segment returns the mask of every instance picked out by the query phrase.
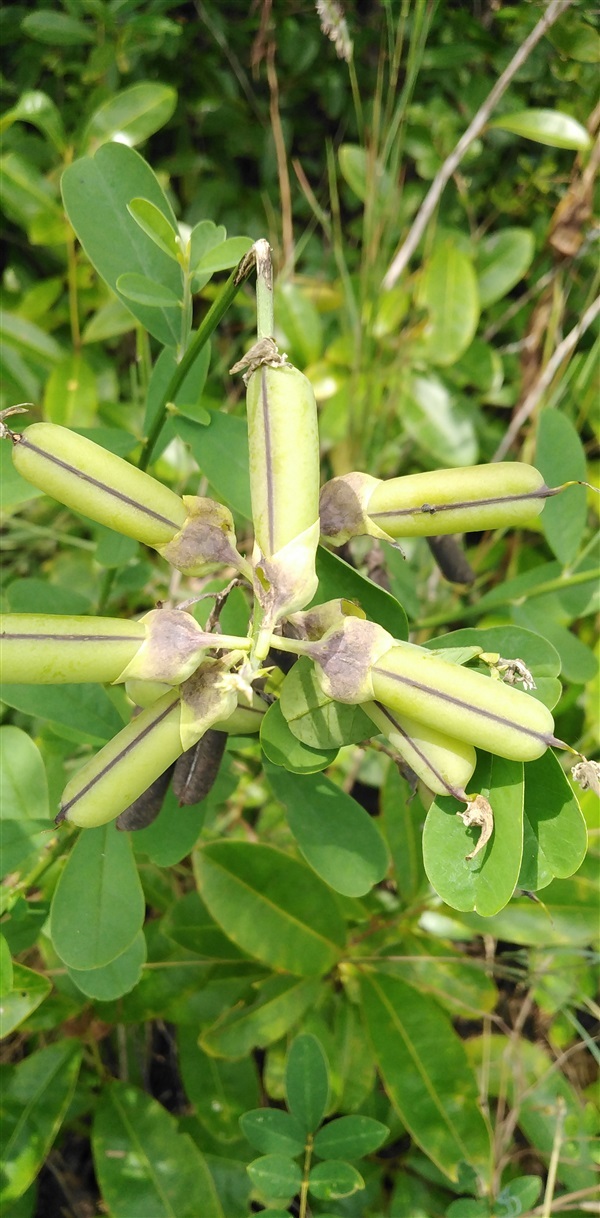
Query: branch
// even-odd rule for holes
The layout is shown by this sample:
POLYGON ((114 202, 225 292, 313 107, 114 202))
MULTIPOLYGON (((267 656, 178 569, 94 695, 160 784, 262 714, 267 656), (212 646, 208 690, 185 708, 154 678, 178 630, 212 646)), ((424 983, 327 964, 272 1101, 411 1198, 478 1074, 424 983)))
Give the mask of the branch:
POLYGON ((530 53, 558 17, 569 7, 573 0, 552 0, 543 16, 517 51, 453 150, 443 164, 434 179, 406 239, 394 259, 381 284, 386 291, 392 288, 404 270, 415 251, 436 208, 446 185, 453 175, 470 146, 482 131, 495 107, 516 74, 526 61, 530 53))
POLYGON ((551 384, 562 362, 574 349, 585 332, 600 314, 600 296, 598 296, 587 309, 579 321, 556 348, 545 367, 516 412, 504 437, 493 456, 492 461, 502 460, 516 438, 523 423, 528 419, 551 384))

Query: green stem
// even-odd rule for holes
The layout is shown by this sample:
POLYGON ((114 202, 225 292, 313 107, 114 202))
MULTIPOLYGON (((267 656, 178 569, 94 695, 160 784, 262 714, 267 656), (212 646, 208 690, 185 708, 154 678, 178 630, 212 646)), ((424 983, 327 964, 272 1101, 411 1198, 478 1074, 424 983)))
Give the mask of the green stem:
POLYGON ((167 418, 167 404, 172 402, 203 347, 211 336, 237 294, 240 287, 248 277, 254 264, 254 258, 247 255, 238 265, 225 283, 189 344, 172 377, 163 396, 161 406, 143 448, 139 463, 139 469, 146 470, 150 462, 153 451, 167 418))
MULTIPOLYGON (((597 582, 600 577, 600 568, 587 571, 574 573, 566 578, 562 576, 543 582, 525 594, 517 595, 509 595, 502 599, 494 602, 489 608, 495 610, 505 605, 564 590, 571 587, 591 582, 597 582)), ((458 605, 453 610, 418 620, 414 624, 415 629, 421 629, 445 624, 459 619, 477 617, 482 612, 487 612, 488 607, 484 605, 482 610, 479 603, 463 606, 458 605)))
POLYGON ((257 317, 257 339, 273 338, 274 332, 273 274, 272 269, 271 250, 267 239, 261 239, 255 243, 253 249, 255 253, 256 265, 256 295, 257 317))
POLYGON ((306 1141, 303 1169, 303 1175, 299 1197, 299 1218, 306 1218, 310 1169, 313 1147, 313 1136, 309 1134, 306 1141))

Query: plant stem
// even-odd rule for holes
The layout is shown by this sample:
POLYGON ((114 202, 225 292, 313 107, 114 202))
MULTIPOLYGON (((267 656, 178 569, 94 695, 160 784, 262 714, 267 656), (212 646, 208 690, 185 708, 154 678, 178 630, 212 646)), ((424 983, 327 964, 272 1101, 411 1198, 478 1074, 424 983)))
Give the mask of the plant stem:
POLYGON ((150 462, 153 451, 167 418, 167 407, 173 400, 200 352, 214 331, 237 294, 240 287, 250 274, 254 263, 254 253, 252 249, 237 266, 221 289, 182 357, 165 391, 161 405, 143 448, 139 463, 139 469, 146 470, 150 462))
POLYGON ((257 339, 273 338, 274 332, 273 272, 272 267, 271 250, 267 239, 260 239, 253 246, 256 262, 256 296, 257 318, 257 339))

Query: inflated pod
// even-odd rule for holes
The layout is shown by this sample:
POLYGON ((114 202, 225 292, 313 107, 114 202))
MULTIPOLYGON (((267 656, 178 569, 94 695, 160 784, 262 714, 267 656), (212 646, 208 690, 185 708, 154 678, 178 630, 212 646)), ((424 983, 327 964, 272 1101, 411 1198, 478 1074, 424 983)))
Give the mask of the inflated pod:
POLYGON ((187 515, 186 508, 181 498, 151 476, 90 440, 56 424, 41 422, 32 424, 21 433, 13 435, 13 463, 21 476, 58 501, 91 519, 150 546, 159 546, 168 543, 183 526, 187 515))
POLYGON ((263 637, 256 651, 257 659, 263 659, 267 655, 270 631, 281 617, 302 608, 312 599, 318 584, 315 568, 315 559, 319 536, 318 504, 319 494, 319 445, 316 402, 310 382, 279 353, 273 339, 262 339, 247 356, 251 369, 247 382, 247 407, 251 498, 255 540, 253 555, 255 594, 264 615, 263 637))
POLYGON ((132 805, 165 770, 185 751, 193 746, 214 723, 231 715, 237 704, 235 683, 230 681, 227 667, 221 661, 207 661, 178 691, 166 694, 150 707, 140 713, 74 775, 64 790, 56 823, 66 820, 82 828, 96 827, 114 819, 132 805))
POLYGON ((391 711, 381 703, 364 703, 362 709, 367 713, 401 758, 428 789, 436 794, 454 796, 460 799, 465 799, 464 789, 473 774, 477 759, 473 746, 436 730, 429 725, 391 711))
POLYGON ((357 535, 366 534, 389 539, 432 536, 505 527, 522 527, 541 514, 546 499, 558 491, 546 486, 540 472, 529 465, 517 461, 425 472, 387 480, 379 480, 363 474, 350 474, 334 479, 322 488, 320 506, 322 534, 338 545, 357 535))
POLYGON ((453 664, 418 646, 395 640, 381 626, 349 616, 341 629, 334 630, 313 646, 311 654, 317 661, 320 682, 328 696, 347 702, 377 701, 390 709, 462 741, 508 759, 527 761, 540 757, 549 745, 556 744, 552 714, 542 703, 515 688, 465 667, 453 664))
POLYGON ((143 642, 146 632, 143 623, 111 618, 28 613, 9 613, 2 616, 0 628, 0 672, 3 681, 35 684, 96 682, 110 683, 116 680, 123 669, 133 658, 143 642))

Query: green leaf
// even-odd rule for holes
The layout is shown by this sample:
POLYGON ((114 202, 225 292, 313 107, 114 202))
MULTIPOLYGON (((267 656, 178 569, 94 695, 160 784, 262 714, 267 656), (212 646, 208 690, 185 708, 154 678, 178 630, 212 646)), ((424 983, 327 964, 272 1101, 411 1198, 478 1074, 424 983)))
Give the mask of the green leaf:
POLYGON ((202 220, 194 226, 190 235, 188 245, 188 259, 190 267, 195 267, 207 253, 218 245, 223 244, 226 238, 226 227, 215 225, 213 221, 207 220, 202 220))
POLYGON ((563 688, 555 678, 561 669, 561 659, 555 646, 547 639, 532 630, 511 624, 483 629, 467 628, 453 632, 438 639, 428 641, 425 645, 431 649, 443 651, 458 644, 479 646, 486 652, 497 653, 504 658, 522 659, 536 681, 536 689, 530 693, 552 709, 559 698, 563 688))
POLYGON ((385 876, 389 861, 387 851, 379 830, 367 812, 349 795, 323 775, 299 775, 267 764, 264 770, 276 798, 286 807, 289 825, 303 855, 318 875, 336 891, 350 897, 363 896, 385 876))
POLYGON ((471 411, 453 396, 449 388, 436 376, 432 374, 428 376, 412 376, 401 390, 397 406, 398 414, 410 436, 420 448, 437 462, 446 467, 475 464, 478 456, 478 443, 471 411))
POLYGON ((98 108, 91 117, 84 133, 84 144, 94 148, 108 141, 116 141, 131 148, 141 143, 166 124, 174 112, 177 100, 176 90, 170 86, 155 82, 140 82, 110 96, 98 108))
POLYGON ((48 787, 43 760, 35 742, 21 729, 12 725, 3 725, 0 729, 0 815, 3 820, 35 821, 44 820, 49 817, 48 787))
POLYGON ((68 969, 68 975, 81 992, 99 1001, 112 1001, 131 991, 140 979, 147 954, 144 933, 140 930, 133 941, 125 951, 105 966, 87 970, 68 969))
POLYGON ((35 718, 42 718, 58 725, 62 725, 77 733, 77 739, 101 745, 122 729, 123 722, 110 698, 103 688, 93 684, 66 684, 59 687, 22 685, 5 683, 2 688, 2 698, 5 703, 35 718))
POLYGON ((53 584, 46 580, 33 577, 17 579, 12 582, 8 591, 8 599, 11 612, 66 613, 85 614, 90 610, 90 601, 72 588, 63 585, 53 584))
POLYGON ((322 353, 323 347, 322 325, 319 312, 307 293, 292 282, 288 281, 277 286, 275 290, 275 302, 276 332, 280 348, 285 350, 291 362, 304 368, 318 360, 322 353))
POLYGON ((119 276, 116 281, 116 288, 127 301, 132 301, 153 308, 181 308, 181 294, 176 293, 166 286, 156 282, 136 273, 126 273, 119 276))
POLYGON ((193 275, 201 275, 212 274, 218 271, 235 267, 252 247, 252 238, 240 236, 227 239, 203 254, 198 263, 193 265, 193 275))
POLYGON ((553 45, 558 49, 562 56, 584 63, 600 63, 600 35, 597 30, 585 20, 578 20, 574 12, 564 14, 547 32, 546 36, 553 45))
POLYGON ((337 755, 337 749, 313 748, 301 742, 292 732, 282 713, 279 702, 274 702, 262 720, 260 730, 260 739, 262 748, 266 756, 274 765, 298 774, 313 774, 324 769, 334 761, 337 755))
POLYGON ((126 209, 143 231, 153 240, 155 244, 173 259, 179 262, 180 250, 177 231, 163 212, 147 199, 141 198, 133 198, 126 209))
POLYGON ((513 1218, 522 1214, 534 1207, 540 1195, 542 1187, 542 1181, 538 1175, 530 1175, 512 1180, 498 1192, 497 1203, 499 1218, 513 1218))
POLYGON ((302 1180, 302 1173, 299 1165, 291 1159, 279 1154, 269 1154, 248 1164, 247 1170, 254 1185, 262 1193, 277 1199, 290 1197, 290 1199, 299 1191, 302 1180))
POLYGON ((32 124, 45 134, 60 154, 64 152, 66 144, 66 137, 60 112, 52 100, 46 93, 36 90, 27 90, 21 96, 13 107, 5 113, 0 121, 0 131, 4 131, 16 121, 22 121, 32 124))
POLYGON ((475 1077, 469 1066, 463 1042, 455 1033, 448 1019, 433 1000, 394 977, 364 972, 360 979, 364 1018, 386 1091, 394 1107, 412 1136, 438 1168, 453 1180, 457 1180, 460 1162, 472 1165, 485 1179, 488 1171, 490 1148, 489 1133, 478 1107, 478 1090, 475 1077))
POLYGON ((338 749, 344 745, 362 742, 373 735, 373 723, 359 705, 353 706, 334 701, 325 694, 317 680, 314 663, 307 657, 300 657, 286 676, 281 687, 279 705, 290 730, 297 739, 312 749, 338 749))
POLYGON ((199 837, 210 805, 208 799, 189 807, 181 808, 172 788, 168 789, 160 814, 156 820, 146 828, 135 832, 133 836, 133 846, 137 856, 147 857, 158 866, 165 867, 174 866, 189 854, 199 837))
POLYGON ((13 987, 13 963, 9 946, 3 933, 0 932, 0 998, 4 998, 10 992, 13 987))
POLYGON ((189 445, 202 473, 207 477, 211 487, 224 502, 234 511, 251 520, 251 515, 247 426, 244 419, 224 414, 223 412, 210 410, 210 424, 206 428, 178 415, 174 421, 175 430, 182 440, 189 445))
POLYGON ((376 189, 378 200, 387 199, 395 189, 393 181, 383 168, 380 162, 375 160, 372 155, 359 145, 343 144, 338 151, 340 170, 344 179, 351 189, 361 201, 365 201, 370 191, 376 189))
POLYGON ((251 1056, 233 1062, 215 1058, 205 1053, 199 1046, 197 1040, 197 1026, 178 1028, 179 1063, 186 1094, 194 1106, 199 1120, 212 1136, 225 1143, 237 1141, 239 1137, 239 1123, 242 1113, 257 1106, 260 1098, 258 1078, 255 1064, 251 1056))
POLYGON ((330 1160, 319 1164, 311 1169, 309 1177, 309 1193, 321 1200, 335 1200, 351 1196, 365 1187, 365 1183, 361 1175, 352 1165, 343 1161, 330 1160))
POLYGON ((63 358, 53 369, 47 382, 44 394, 44 418, 51 422, 68 427, 82 427, 92 424, 95 419, 98 403, 95 373, 82 352, 72 352, 63 358))
POLYGON ((295 1157, 304 1151, 305 1138, 303 1129, 291 1114, 275 1108, 260 1108, 243 1114, 240 1119, 240 1126, 244 1135, 253 1147, 265 1154, 280 1154, 295 1157))
POLYGON ((432 363, 445 367, 456 362, 471 343, 477 328, 479 317, 479 303, 477 278, 470 258, 451 242, 447 241, 437 247, 433 255, 425 265, 419 289, 419 303, 429 312, 429 322, 424 333, 427 355, 432 363))
POLYGON ((457 1200, 450 1205, 447 1211, 446 1218, 490 1218, 490 1209, 487 1201, 483 1200, 475 1200, 466 1198, 457 1200))
POLYGON ((543 903, 536 903, 525 897, 513 899, 510 905, 489 919, 480 917, 477 913, 461 914, 460 923, 479 934, 487 934, 514 943, 544 947, 562 946, 583 947, 597 940, 597 880, 595 859, 585 860, 577 875, 566 879, 556 879, 544 889, 543 903))
POLYGON ((337 555, 319 545, 316 558, 316 568, 319 581, 319 588, 312 604, 322 604, 332 599, 343 598, 358 602, 367 616, 387 629, 397 639, 408 639, 408 622, 404 610, 395 598, 367 577, 362 575, 337 555))
POLYGON ((348 1115, 337 1118, 319 1129, 315 1136, 313 1147, 315 1154, 324 1159, 335 1159, 342 1156, 349 1159, 355 1159, 374 1152, 384 1143, 389 1133, 388 1127, 380 1122, 369 1117, 360 1115, 348 1115))
POLYGON ((16 962, 12 966, 11 972, 3 970, 3 977, 11 981, 11 989, 3 996, 0 1012, 0 1037, 4 1038, 21 1025, 52 991, 52 984, 48 978, 16 962))
POLYGON ((75 1039, 63 1040, 33 1053, 15 1066, 3 1067, 2 1106, 3 1110, 2 1139, 3 1178, 0 1190, 0 1200, 5 1203, 21 1196, 36 1178, 57 1135, 72 1098, 81 1061, 82 1045, 75 1039))
POLYGON ((225 1218, 205 1159, 189 1136, 178 1132, 176 1120, 155 1100, 137 1088, 117 1081, 103 1090, 95 1117, 92 1140, 95 1166, 102 1195, 112 1218, 178 1218, 198 1218, 198 1198, 202 1197, 202 1218, 225 1218))
POLYGON ((129 835, 117 832, 114 822, 99 828, 85 830, 79 835, 58 882, 52 901, 50 920, 50 935, 56 951, 68 967, 87 971, 104 966, 117 959, 136 939, 144 920, 145 904, 129 835))
POLYGON ((476 248, 476 267, 480 305, 482 309, 505 297, 512 288, 524 277, 532 262, 535 250, 535 241, 533 233, 530 229, 510 227, 482 238, 476 248))
POLYGON ((12 459, 12 445, 4 443, 0 447, 0 509, 3 513, 11 511, 22 503, 39 497, 43 492, 34 487, 21 476, 14 467, 12 459))
POLYGON ((75 18, 62 13, 46 9, 39 9, 35 12, 28 14, 21 23, 21 27, 28 36, 40 42, 53 46, 79 46, 83 44, 96 43, 96 32, 94 28, 75 18))
POLYGON ((555 110, 531 108, 497 117, 489 122, 488 127, 503 130, 548 146, 583 151, 590 147, 591 139, 585 128, 571 116, 555 110))
POLYGON ((465 855, 473 850, 481 832, 479 828, 466 828, 456 814, 465 806, 453 798, 437 797, 429 809, 423 835, 423 854, 425 869, 432 885, 446 903, 459 910, 474 910, 484 917, 494 915, 507 904, 517 885, 523 850, 523 814, 524 784, 522 763, 483 754, 469 786, 483 794, 489 801, 493 810, 494 826, 492 836, 482 852, 469 861, 465 855))
POLYGON ((393 875, 399 898, 404 906, 409 906, 422 890, 426 882, 422 853, 422 826, 424 819, 424 813, 419 800, 410 801, 410 790, 406 781, 400 777, 396 766, 392 764, 388 768, 382 790, 382 828, 393 862, 393 875))
POLYGON ((165 346, 176 347, 180 339, 180 319, 170 308, 162 311, 133 301, 126 302, 117 289, 117 279, 124 273, 138 273, 170 290, 178 298, 181 292, 181 272, 179 266, 150 240, 129 213, 127 207, 133 198, 144 198, 155 205, 173 228, 177 225, 171 207, 152 169, 135 150, 117 142, 101 145, 94 157, 79 159, 65 170, 61 182, 65 209, 69 219, 87 255, 99 274, 149 332, 165 346))
MULTIPOLYGON (((246 1055, 256 1048, 263 1048, 281 1038, 302 1018, 303 1014, 317 1003, 320 991, 320 980, 276 975, 257 985, 255 999, 227 1013, 201 1035, 201 1045, 208 1053, 219 1057, 238 1058, 246 1055)), ((266 1152, 275 1148, 256 1147, 266 1152)))
POLYGON ((550 749, 540 759, 525 764, 524 842, 523 857, 517 887, 529 891, 536 891, 547 886, 554 877, 565 878, 576 872, 585 857, 587 846, 587 829, 581 809, 557 758, 550 749))
POLYGON ((194 853, 194 868, 200 894, 216 921, 233 941, 252 956, 277 969, 283 969, 300 976, 311 976, 326 973, 335 964, 345 940, 344 925, 334 899, 326 885, 302 863, 267 845, 233 841, 213 842, 194 853))
MULTIPOLYGON (((555 409, 545 409, 539 419, 535 462, 549 487, 556 487, 568 481, 586 480, 586 454, 577 431, 568 417, 555 409)), ((546 501, 541 519, 545 537, 557 559, 564 565, 571 564, 577 555, 585 528, 587 515, 586 490, 583 486, 573 486, 546 501)))
POLYGON ((203 958, 217 961, 221 963, 233 960, 237 961, 248 959, 223 933, 217 926, 197 892, 192 890, 182 896, 170 906, 162 922, 162 933, 184 948, 203 958))
POLYGON ((329 1099, 330 1085, 328 1062, 321 1044, 317 1037, 311 1034, 304 1034, 296 1037, 292 1043, 287 1057, 285 1073, 285 1090, 288 1107, 292 1115, 307 1134, 315 1133, 322 1121, 327 1109, 329 1099))

